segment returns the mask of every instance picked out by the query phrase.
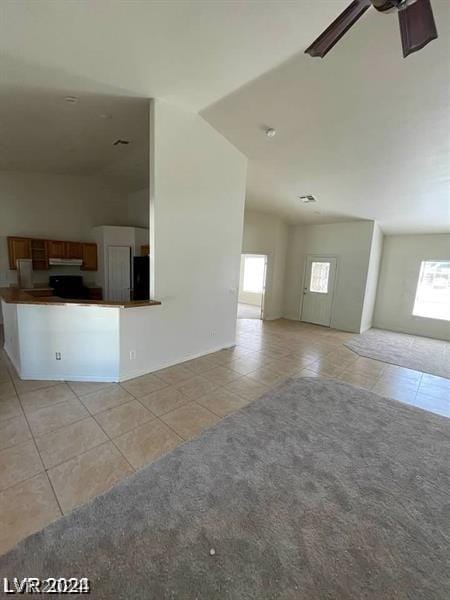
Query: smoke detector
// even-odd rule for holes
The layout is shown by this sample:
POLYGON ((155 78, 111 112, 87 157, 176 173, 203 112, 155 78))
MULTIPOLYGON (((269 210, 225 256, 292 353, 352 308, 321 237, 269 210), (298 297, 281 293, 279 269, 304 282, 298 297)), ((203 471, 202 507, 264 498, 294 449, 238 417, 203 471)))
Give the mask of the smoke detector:
POLYGON ((276 129, 272 128, 266 128, 265 131, 266 136, 269 138, 273 138, 276 134, 277 133, 276 129))
POLYGON ((316 198, 312 195, 302 195, 304 196, 299 196, 299 198, 302 202, 306 204, 315 203, 317 202, 316 198))

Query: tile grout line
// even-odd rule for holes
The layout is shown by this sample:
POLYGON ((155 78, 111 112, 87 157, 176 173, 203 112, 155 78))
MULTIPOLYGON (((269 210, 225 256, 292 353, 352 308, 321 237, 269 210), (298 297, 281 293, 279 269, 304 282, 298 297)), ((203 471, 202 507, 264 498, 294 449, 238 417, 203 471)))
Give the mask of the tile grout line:
MULTIPOLYGON (((133 473, 137 471, 135 469, 117 446, 114 441, 104 429, 100 423, 97 420, 93 414, 90 414, 90 417, 94 419, 94 420, 106 436, 109 441, 113 444, 116 449, 130 467, 132 469, 133 473)), ((81 397, 77 396, 80 401, 84 407, 84 404, 81 399, 81 397)), ((122 405, 126 403, 125 401, 124 403, 117 405, 117 407, 122 405)), ((105 411, 101 411, 96 414, 101 414, 101 412, 107 412, 105 411)), ((85 453, 82 453, 75 456, 79 456, 85 453)), ((99 445, 92 447, 94 448, 100 446, 99 445)), ((93 448, 90 448, 87 452, 93 448)), ((115 406, 111 408, 116 408, 115 406)), ((119 383, 118 385, 121 387, 119 383)), ((132 396, 135 400, 134 396, 132 396)), ((106 442, 102 442, 102 444, 104 443, 106 442)))
POLYGON ((15 387, 16 391, 19 401, 21 407, 31 435, 32 437, 33 443, 42 465, 43 471, 55 498, 56 502, 61 514, 61 516, 64 515, 60 502, 53 485, 48 474, 43 460, 34 435, 26 414, 23 408, 22 402, 16 388, 16 387, 13 381, 14 389, 15 387))

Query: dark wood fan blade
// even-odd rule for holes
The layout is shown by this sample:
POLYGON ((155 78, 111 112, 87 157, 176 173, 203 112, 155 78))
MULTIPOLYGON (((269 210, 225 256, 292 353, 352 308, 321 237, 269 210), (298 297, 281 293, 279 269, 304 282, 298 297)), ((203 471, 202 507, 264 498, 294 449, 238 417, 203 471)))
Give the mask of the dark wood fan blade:
POLYGON ((370 0, 354 0, 337 18, 304 52, 313 57, 319 57, 323 58, 364 13, 371 5, 370 0))
POLYGON ((410 54, 419 50, 438 36, 431 5, 430 0, 418 0, 403 9, 399 10, 399 20, 403 51, 403 56, 406 57, 410 54))

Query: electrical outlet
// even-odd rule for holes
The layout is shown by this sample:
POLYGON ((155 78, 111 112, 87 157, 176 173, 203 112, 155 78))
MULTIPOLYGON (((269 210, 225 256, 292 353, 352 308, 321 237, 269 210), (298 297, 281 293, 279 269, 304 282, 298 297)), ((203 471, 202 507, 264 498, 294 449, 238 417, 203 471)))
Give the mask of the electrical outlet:
POLYGON ((55 355, 56 360, 59 360, 57 361, 61 360, 61 352, 56 352, 55 355))
POLYGON ((130 360, 135 360, 136 358, 136 352, 135 350, 131 350, 129 353, 129 356, 130 360))
POLYGON ((213 337, 217 336, 216 335, 216 331, 214 330, 213 330, 210 332, 210 336, 213 337))

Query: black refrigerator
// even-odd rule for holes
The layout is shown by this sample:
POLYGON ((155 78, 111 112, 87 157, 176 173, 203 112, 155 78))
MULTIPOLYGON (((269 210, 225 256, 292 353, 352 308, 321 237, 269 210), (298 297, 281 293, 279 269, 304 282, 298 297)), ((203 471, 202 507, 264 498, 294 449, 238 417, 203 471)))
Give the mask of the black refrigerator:
POLYGON ((133 300, 149 300, 149 271, 150 267, 149 260, 149 256, 135 256, 133 259, 133 300))

